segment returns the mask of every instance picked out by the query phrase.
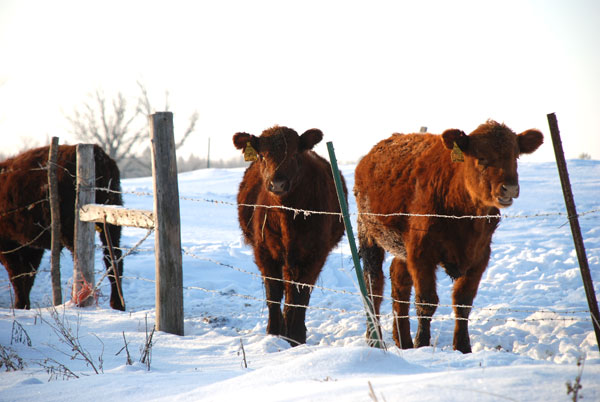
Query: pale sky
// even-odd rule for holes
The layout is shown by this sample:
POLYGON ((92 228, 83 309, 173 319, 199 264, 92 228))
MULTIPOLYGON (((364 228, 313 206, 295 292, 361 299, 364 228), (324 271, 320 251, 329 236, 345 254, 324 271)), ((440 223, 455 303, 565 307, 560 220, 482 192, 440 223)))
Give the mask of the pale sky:
POLYGON ((200 113, 196 132, 181 152, 205 157, 207 138, 211 137, 211 158, 228 158, 238 155, 230 140, 237 130, 257 134, 275 124, 290 126, 300 133, 314 127, 322 129, 326 137, 316 150, 326 158, 325 141, 333 141, 339 161, 355 161, 377 142, 396 132, 415 132, 426 125, 433 134, 454 127, 469 133, 488 118, 503 122, 517 132, 536 127, 544 132, 546 143, 534 154, 522 160, 554 160, 546 114, 556 112, 567 158, 575 158, 583 151, 600 160, 600 0, 481 1, 223 1, 66 1, 0 0, 0 134, 4 153, 34 141, 45 143, 48 137, 59 136, 62 142, 74 142, 65 117, 99 87, 111 98, 118 90, 131 97, 132 106, 139 91, 135 81, 142 80, 159 110, 168 89, 177 132, 186 128, 187 118, 195 109, 200 113))

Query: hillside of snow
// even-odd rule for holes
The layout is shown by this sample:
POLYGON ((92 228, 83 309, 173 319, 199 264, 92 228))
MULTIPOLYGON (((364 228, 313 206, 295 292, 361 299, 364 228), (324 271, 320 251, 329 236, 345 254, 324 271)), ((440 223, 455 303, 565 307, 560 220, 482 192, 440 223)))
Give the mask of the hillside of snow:
MULTIPOLYGON (((265 334, 268 315, 262 282, 250 248, 242 242, 234 200, 244 169, 206 169, 179 175, 182 232, 185 332, 182 337, 160 332, 154 334, 149 368, 140 362, 141 349, 154 322, 155 273, 153 233, 125 261, 123 285, 127 312, 113 311, 108 304, 110 288, 106 279, 96 306, 80 309, 68 302, 52 311, 48 252, 44 258, 32 292, 32 311, 11 310, 11 291, 5 269, 0 270, 0 346, 19 370, 6 372, 6 365, 0 366, 0 401, 63 401, 246 400, 275 401, 334 400, 425 401, 504 400, 529 401, 572 400, 565 383, 574 382, 583 363, 580 394, 587 401, 600 401, 600 358, 574 248, 555 163, 520 162, 519 170, 521 194, 511 207, 502 211, 504 216, 493 238, 491 261, 481 283, 469 323, 473 354, 465 355, 452 350, 451 279, 439 270, 438 289, 441 304, 432 322, 432 347, 402 351, 393 346, 389 280, 382 305, 385 351, 365 346, 365 320, 346 236, 330 256, 314 290, 307 315, 307 345, 291 348, 286 341, 265 334), (52 329, 62 325, 79 340, 99 374, 52 329), (127 365, 125 338, 133 364, 127 365)), ((570 160, 568 167, 596 294, 600 294, 600 161, 570 160)), ((131 208, 152 209, 152 182, 150 178, 123 180, 125 205, 131 208)), ((62 255, 61 270, 65 301, 70 293, 73 260, 66 250, 62 255)), ((148 233, 144 229, 124 228, 121 247, 131 248, 148 233)), ((353 166, 342 166, 349 190, 354 186, 353 166)), ((103 275, 99 250, 96 255, 97 280, 103 275)), ((356 231, 356 203, 351 196, 349 203, 356 231)), ((416 331, 416 319, 411 319, 411 330, 416 331)))

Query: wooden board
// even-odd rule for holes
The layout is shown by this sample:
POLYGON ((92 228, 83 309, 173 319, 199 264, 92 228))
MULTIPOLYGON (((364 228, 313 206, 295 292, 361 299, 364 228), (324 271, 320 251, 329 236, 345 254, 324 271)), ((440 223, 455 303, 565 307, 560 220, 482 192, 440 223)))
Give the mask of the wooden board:
POLYGON ((106 222, 114 225, 134 227, 150 229, 154 227, 154 215, 152 211, 145 210, 129 209, 124 207, 111 205, 87 204, 80 208, 80 220, 88 222, 94 222, 103 223, 106 217, 106 222))

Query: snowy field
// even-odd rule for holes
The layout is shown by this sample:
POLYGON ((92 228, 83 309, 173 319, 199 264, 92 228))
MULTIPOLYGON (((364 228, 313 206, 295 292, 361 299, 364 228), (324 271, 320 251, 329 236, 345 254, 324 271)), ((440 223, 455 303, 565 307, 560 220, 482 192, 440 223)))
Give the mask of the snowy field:
MULTIPOLYGON (((586 401, 600 401, 600 358, 585 297, 555 164, 520 162, 521 196, 506 213, 494 237, 492 258, 480 286, 471 317, 470 330, 473 354, 465 355, 452 351, 453 324, 450 305, 451 280, 440 270, 438 288, 441 304, 432 323, 432 347, 399 351, 392 342, 388 281, 382 309, 386 351, 368 348, 364 341, 365 323, 346 237, 331 254, 313 293, 307 317, 307 344, 292 349, 285 340, 265 335, 267 319, 263 287, 249 247, 242 242, 234 203, 243 169, 208 169, 180 175, 183 260, 185 337, 155 332, 149 369, 139 361, 147 329, 154 323, 154 239, 152 235, 125 262, 124 290, 127 312, 118 312, 108 308, 109 285, 105 279, 97 306, 80 309, 67 302, 56 310, 56 321, 51 316, 51 291, 48 254, 43 261, 32 292, 33 311, 13 311, 6 271, 0 273, 0 344, 22 370, 8 372, 0 367, 0 401, 152 401, 156 400, 277 401, 327 400, 332 401, 501 401, 568 401, 566 382, 574 382, 580 370, 576 361, 584 359, 580 393, 586 401), (50 326, 64 325, 78 339, 99 372, 76 356, 50 326), (128 366, 124 345, 125 336, 133 364, 128 366)), ((597 210, 581 217, 580 222, 597 295, 600 291, 600 161, 572 160, 568 163, 578 213, 597 210)), ((126 207, 152 209, 150 178, 123 181, 126 207)), ((72 258, 66 251, 62 256, 62 277, 65 300, 70 290, 72 273, 72 258)), ((147 234, 145 230, 124 228, 122 247, 131 247, 147 234)), ((342 167, 349 189, 353 188, 353 166, 342 167)), ((356 213, 355 200, 350 198, 350 211, 356 213)), ((100 255, 97 251, 96 268, 101 270, 100 255)), ((417 321, 411 320, 413 336, 417 321)))

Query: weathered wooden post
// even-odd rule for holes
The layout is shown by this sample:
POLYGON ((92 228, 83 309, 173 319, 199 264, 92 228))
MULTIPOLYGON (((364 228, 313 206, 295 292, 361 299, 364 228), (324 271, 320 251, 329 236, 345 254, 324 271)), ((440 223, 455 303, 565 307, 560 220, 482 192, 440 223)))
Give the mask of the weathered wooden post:
POLYGON ((156 270, 156 329, 162 331, 178 335, 184 335, 183 310, 182 265, 180 224, 180 215, 175 144, 174 139, 173 116, 172 112, 158 112, 149 116, 149 120, 152 156, 152 170, 154 181, 155 252, 156 270))
POLYGON ((57 171, 56 167, 58 155, 59 141, 59 137, 53 137, 49 150, 48 171, 49 193, 49 197, 51 217, 51 276, 53 300, 53 305, 58 305, 62 304, 62 293, 60 267, 60 255, 61 247, 60 243, 61 235, 61 227, 58 188, 57 171))
POLYGON ((74 264, 73 287, 72 299, 78 306, 83 307, 92 305, 94 301, 94 296, 93 292, 94 284, 94 223, 84 222, 79 219, 80 207, 87 204, 93 203, 95 199, 95 172, 94 149, 92 144, 77 144, 77 160, 76 164, 77 176, 74 237, 75 238, 74 253, 74 264))
POLYGON ((547 115, 552 140, 560 179, 573 238, 583 283, 592 320, 592 326, 595 332, 598 347, 600 351, 600 314, 585 249, 573 196, 559 130, 556 115, 552 113, 547 115))

